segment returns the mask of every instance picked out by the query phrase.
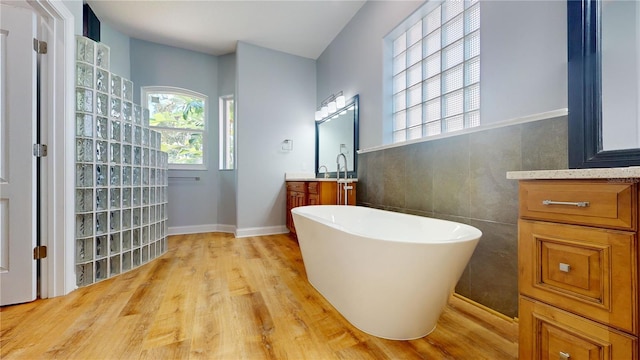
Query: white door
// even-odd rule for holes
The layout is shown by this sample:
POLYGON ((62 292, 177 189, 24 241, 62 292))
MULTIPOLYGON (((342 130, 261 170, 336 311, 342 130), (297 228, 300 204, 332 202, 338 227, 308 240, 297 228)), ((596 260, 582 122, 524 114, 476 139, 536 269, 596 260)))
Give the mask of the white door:
POLYGON ((33 249, 36 243, 36 163, 33 154, 36 127, 36 71, 37 61, 33 43, 37 33, 36 15, 31 9, 0 4, 0 305, 4 305, 31 301, 36 298, 36 262, 33 258, 33 249))

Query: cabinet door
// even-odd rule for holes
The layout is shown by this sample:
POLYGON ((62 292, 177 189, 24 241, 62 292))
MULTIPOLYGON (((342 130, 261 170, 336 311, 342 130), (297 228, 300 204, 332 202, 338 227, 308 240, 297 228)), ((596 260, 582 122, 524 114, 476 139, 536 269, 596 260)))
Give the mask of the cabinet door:
POLYGON ((520 297, 519 314, 520 327, 519 359, 560 359, 613 360, 622 359, 637 360, 637 338, 631 336, 583 318, 532 300, 525 297, 520 297))
POLYGON ((319 195, 317 194, 309 194, 308 196, 308 200, 307 204, 310 205, 320 205, 319 195))
POLYGON ((637 241, 634 233, 560 224, 519 220, 519 283, 520 293, 540 300, 563 309, 638 335, 637 282, 637 241))
POLYGON ((290 231, 295 234, 296 233, 292 215, 290 210, 297 207, 306 205, 306 196, 304 192, 294 191, 287 191, 287 216, 286 220, 287 222, 287 226, 290 231))

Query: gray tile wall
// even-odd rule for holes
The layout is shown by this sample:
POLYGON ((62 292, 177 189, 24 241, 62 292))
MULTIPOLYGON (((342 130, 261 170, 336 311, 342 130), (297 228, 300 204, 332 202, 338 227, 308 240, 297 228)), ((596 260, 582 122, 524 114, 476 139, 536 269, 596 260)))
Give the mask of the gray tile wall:
POLYGON ((517 316, 517 243, 518 181, 506 179, 506 172, 520 170, 566 169, 568 165, 567 154, 567 117, 555 118, 487 130, 464 135, 360 154, 358 158, 358 204, 382 209, 456 221, 474 226, 482 231, 483 235, 466 269, 456 287, 457 293, 511 317, 517 316))

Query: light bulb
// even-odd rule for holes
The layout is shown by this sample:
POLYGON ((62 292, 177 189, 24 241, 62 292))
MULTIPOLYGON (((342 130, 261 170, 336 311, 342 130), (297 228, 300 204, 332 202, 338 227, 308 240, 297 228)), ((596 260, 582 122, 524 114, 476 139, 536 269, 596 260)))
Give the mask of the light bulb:
POLYGON ((341 95, 336 98, 336 102, 337 108, 343 108, 345 106, 346 102, 345 96, 343 95, 341 95))
POLYGON ((327 105, 324 105, 321 109, 321 114, 323 118, 329 115, 329 110, 327 105))
POLYGON ((317 121, 322 119, 322 114, 320 110, 319 110, 315 112, 315 120, 317 121))
POLYGON ((332 101, 328 103, 328 111, 329 113, 333 113, 336 112, 337 108, 336 103, 335 101, 332 101))

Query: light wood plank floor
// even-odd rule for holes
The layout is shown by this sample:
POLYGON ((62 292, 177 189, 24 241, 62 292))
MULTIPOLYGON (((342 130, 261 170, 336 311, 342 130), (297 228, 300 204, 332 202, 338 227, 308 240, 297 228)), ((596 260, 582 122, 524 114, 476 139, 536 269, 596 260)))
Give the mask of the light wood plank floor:
POLYGON ((487 359, 517 359, 517 328, 513 323, 490 314, 454 297, 442 316, 435 331, 427 337, 410 341, 390 341, 368 335, 351 326, 307 281, 297 241, 286 235, 234 239, 231 235, 215 233, 177 236, 169 237, 170 251, 160 258, 133 271, 73 292, 67 296, 0 308, 0 359, 39 359, 54 358, 77 359, 139 359, 487 359))

